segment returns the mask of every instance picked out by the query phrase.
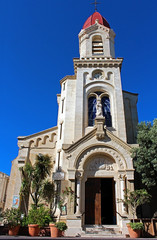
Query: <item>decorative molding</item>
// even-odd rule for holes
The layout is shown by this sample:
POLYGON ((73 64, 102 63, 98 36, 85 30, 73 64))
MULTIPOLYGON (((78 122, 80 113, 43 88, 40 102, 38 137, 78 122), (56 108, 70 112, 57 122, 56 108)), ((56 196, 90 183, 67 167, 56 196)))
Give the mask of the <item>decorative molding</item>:
POLYGON ((83 137, 74 143, 69 146, 69 144, 68 144, 66 149, 66 145, 63 145, 64 148, 63 149, 64 151, 70 153, 75 150, 78 146, 78 145, 82 144, 86 141, 90 139, 95 136, 96 130, 95 126, 94 129, 93 129, 83 137))
POLYGON ((80 58, 82 59, 75 58, 73 59, 74 65, 74 70, 76 75, 77 71, 77 68, 93 68, 100 67, 98 68, 107 67, 120 67, 120 69, 123 61, 123 58, 119 58, 115 59, 111 57, 89 57, 87 58, 80 58))
POLYGON ((126 174, 121 174, 117 177, 121 180, 124 181, 126 178, 126 174))
POLYGON ((83 171, 78 171, 77 169, 76 174, 76 176, 77 180, 81 180, 83 175, 83 171))
MULTIPOLYGON (((96 138, 99 140, 101 140, 105 138, 106 133, 106 129, 104 129, 105 117, 101 116, 96 116, 95 121, 95 125, 97 130, 96 131, 96 138)), ((102 107, 101 108, 102 110, 102 107)))
POLYGON ((57 129, 58 131, 58 126, 56 126, 51 128, 38 132, 39 133, 35 133, 31 135, 25 136, 19 136, 18 138, 19 142, 21 140, 26 140, 39 136, 43 134, 48 133, 54 131, 55 133, 57 129))
POLYGON ((121 146, 127 151, 130 153, 130 152, 132 148, 131 146, 130 146, 125 142, 116 136, 107 129, 106 130, 106 135, 121 146))
POLYGON ((103 84, 111 86, 113 88, 114 88, 113 84, 104 79, 100 80, 93 79, 95 80, 91 79, 90 82, 89 82, 83 86, 87 88, 88 86, 93 85, 93 83, 100 84, 104 83, 103 84))
POLYGON ((96 22, 96 23, 92 25, 85 29, 82 29, 79 34, 79 38, 83 38, 82 37, 87 35, 87 36, 91 33, 93 33, 93 31, 100 30, 104 31, 108 33, 109 33, 109 35, 114 37, 115 35, 114 31, 113 30, 102 25, 96 22))
MULTIPOLYGON (((69 145, 64 145, 62 146, 64 151, 70 154, 70 153, 76 149, 77 149, 78 146, 89 140, 96 135, 97 129, 97 127, 94 127, 91 131, 74 143, 70 145, 68 144, 69 145)), ((119 145, 123 147, 126 151, 130 153, 130 152, 132 148, 131 146, 130 146, 125 142, 116 136, 112 133, 106 128, 105 130, 106 132, 106 136, 108 137, 119 145)), ((102 145, 105 147, 107 146, 102 145)))
POLYGON ((69 79, 70 80, 76 80, 76 75, 66 75, 65 77, 60 80, 60 84, 62 84, 65 80, 69 79))
POLYGON ((18 141, 18 146, 20 150, 24 148, 37 149, 54 149, 56 146, 56 141, 57 143, 56 139, 57 135, 55 131, 53 132, 51 132, 47 134, 47 132, 44 136, 44 134, 39 135, 41 136, 35 137, 31 139, 27 139, 21 140, 18 141), (51 148, 49 145, 48 147, 46 146, 47 142, 48 140, 51 144, 51 148))
POLYGON ((77 162, 75 167, 80 170, 83 170, 84 166, 85 163, 88 158, 92 156, 90 155, 97 155, 103 153, 105 155, 107 155, 111 157, 118 165, 120 169, 124 169, 125 168, 124 163, 124 159, 122 159, 122 157, 113 149, 109 147, 105 146, 94 146, 88 149, 84 152, 83 153, 79 158, 77 162))

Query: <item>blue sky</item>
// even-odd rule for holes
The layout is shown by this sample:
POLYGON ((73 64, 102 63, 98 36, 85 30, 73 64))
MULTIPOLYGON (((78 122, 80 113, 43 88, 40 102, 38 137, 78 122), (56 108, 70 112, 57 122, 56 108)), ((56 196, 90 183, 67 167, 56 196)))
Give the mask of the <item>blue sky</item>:
MULTIPOLYGON (((17 137, 22 136, 29 135, 56 125, 57 119, 57 107, 56 94, 60 92, 60 80, 66 75, 74 74, 73 65, 73 57, 79 57, 78 34, 87 18, 94 12, 94 7, 90 4, 94 0, 81 0, 77 1, 71 0, 8 0, 0 0, 0 78, 1 82, 0 109, 1 114, 0 121, 1 134, 0 145, 1 148, 0 171, 10 174, 11 162, 18 154, 17 137)), ((115 44, 116 50, 116 57, 124 57, 122 69, 122 85, 124 90, 139 93, 138 109, 139 121, 151 121, 157 117, 157 78, 156 74, 157 64, 157 0, 134 0, 130 1, 122 0, 101 0, 101 3, 98 7, 98 11, 105 17, 116 34, 115 44)))

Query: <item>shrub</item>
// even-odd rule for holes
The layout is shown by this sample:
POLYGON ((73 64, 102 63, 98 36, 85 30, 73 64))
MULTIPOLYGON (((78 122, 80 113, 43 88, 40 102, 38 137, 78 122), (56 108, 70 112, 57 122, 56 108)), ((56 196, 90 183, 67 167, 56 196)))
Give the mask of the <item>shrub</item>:
POLYGON ((55 223, 55 226, 61 231, 65 231, 67 228, 67 226, 65 222, 59 222, 55 223))
POLYGON ((27 219, 28 224, 37 224, 41 227, 42 226, 48 225, 50 221, 51 223, 52 219, 53 218, 51 218, 49 210, 48 210, 43 207, 39 207, 41 208, 33 208, 29 211, 27 219))
POLYGON ((3 219, 3 223, 9 225, 9 227, 13 227, 19 225, 21 221, 21 214, 20 210, 15 208, 10 208, 12 209, 6 209, 3 213, 2 211, 1 215, 3 219))
POLYGON ((135 230, 140 230, 144 229, 144 227, 143 223, 139 222, 130 222, 129 224, 132 229, 135 230))

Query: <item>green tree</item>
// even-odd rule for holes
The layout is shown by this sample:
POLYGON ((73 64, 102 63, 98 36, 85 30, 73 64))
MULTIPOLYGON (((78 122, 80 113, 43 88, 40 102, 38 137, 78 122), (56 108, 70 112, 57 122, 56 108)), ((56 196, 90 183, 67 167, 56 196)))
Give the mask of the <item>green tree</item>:
POLYGON ((147 190, 143 189, 136 190, 132 191, 130 191, 127 189, 125 190, 124 191, 124 199, 120 199, 119 201, 124 203, 125 206, 129 209, 133 216, 133 223, 135 218, 137 207, 146 203, 150 202, 151 196, 152 195, 148 194, 147 190))
POLYGON ((53 197, 54 190, 54 186, 53 182, 50 181, 46 178, 50 177, 51 171, 53 166, 51 162, 51 157, 48 155, 44 155, 40 154, 36 156, 36 160, 34 165, 31 165, 31 163, 27 162, 24 167, 20 168, 22 178, 22 182, 21 186, 20 193, 23 198, 24 199, 29 193, 31 197, 32 198, 34 207, 39 207, 42 199, 48 200, 47 199, 46 191, 49 195, 49 196, 53 197), (49 185, 49 190, 45 191, 45 190, 49 185))
POLYGON ((139 145, 139 147, 133 149, 133 153, 132 154, 134 161, 134 165, 136 169, 136 170, 141 176, 142 183, 149 189, 155 186, 157 186, 157 120, 156 118, 153 122, 153 126, 150 122, 144 123, 146 122, 142 122, 138 125, 138 129, 137 142, 139 145))

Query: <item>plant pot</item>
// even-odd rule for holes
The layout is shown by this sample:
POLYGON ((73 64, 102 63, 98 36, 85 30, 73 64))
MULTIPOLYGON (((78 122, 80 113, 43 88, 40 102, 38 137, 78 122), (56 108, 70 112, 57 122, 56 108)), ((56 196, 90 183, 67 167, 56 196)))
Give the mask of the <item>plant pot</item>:
POLYGON ((49 224, 51 236, 52 237, 54 238, 59 237, 59 229, 54 225, 56 224, 49 224))
POLYGON ((38 224, 30 224, 28 225, 29 231, 29 235, 32 236, 38 236, 40 229, 38 224))
POLYGON ((128 229, 130 237, 131 238, 139 238, 141 233, 141 230, 140 229, 134 230, 131 228, 130 224, 127 224, 128 229))
POLYGON ((64 235, 64 231, 58 230, 58 237, 63 237, 64 235))
POLYGON ((57 227, 56 228, 55 224, 49 224, 50 229, 51 237, 55 238, 58 237, 59 231, 57 227))
POLYGON ((8 231, 9 236, 16 236, 17 235, 19 231, 20 225, 16 225, 18 226, 10 227, 9 229, 9 233, 8 231))

